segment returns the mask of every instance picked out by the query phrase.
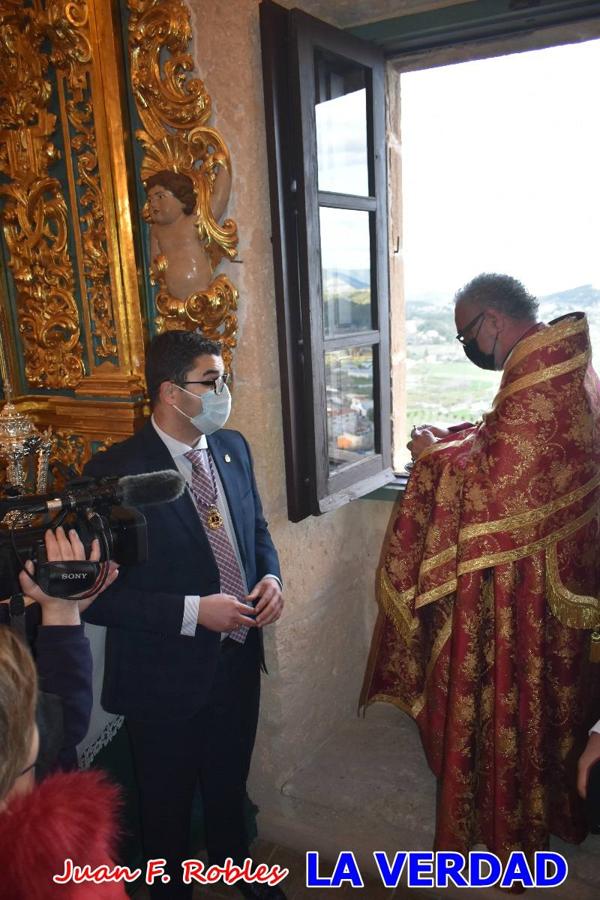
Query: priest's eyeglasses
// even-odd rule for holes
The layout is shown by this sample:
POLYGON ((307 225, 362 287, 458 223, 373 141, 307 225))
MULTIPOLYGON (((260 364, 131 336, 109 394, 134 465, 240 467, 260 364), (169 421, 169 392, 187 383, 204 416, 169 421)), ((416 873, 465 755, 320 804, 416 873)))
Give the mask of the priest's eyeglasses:
POLYGON ((466 343, 468 333, 477 323, 485 314, 485 310, 481 312, 462 329, 457 333, 456 338, 461 344, 466 343))
POLYGON ((225 386, 229 384, 231 377, 230 373, 224 373, 223 375, 219 375, 216 379, 204 380, 189 380, 182 382, 182 386, 189 385, 198 384, 211 389, 218 395, 222 393, 225 386))

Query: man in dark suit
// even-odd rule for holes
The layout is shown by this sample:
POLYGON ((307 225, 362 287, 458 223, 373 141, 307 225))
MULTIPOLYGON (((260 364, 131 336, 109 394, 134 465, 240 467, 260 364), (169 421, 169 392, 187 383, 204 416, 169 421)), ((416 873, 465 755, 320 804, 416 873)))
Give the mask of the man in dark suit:
MULTIPOLYGON (((166 332, 153 340, 146 355, 146 380, 153 411, 152 419, 134 436, 93 457, 85 470, 88 475, 128 475, 176 468, 185 476, 189 490, 174 502, 146 508, 150 557, 145 564, 122 566, 118 580, 86 613, 87 621, 107 626, 105 669, 102 704, 107 711, 125 715, 140 793, 144 850, 147 858, 166 858, 170 883, 157 883, 150 887, 152 897, 190 897, 191 887, 182 886, 180 861, 190 856, 190 819, 194 788, 199 781, 202 796, 209 863, 221 865, 229 856, 239 865, 249 854, 243 815, 245 793, 258 716, 263 627, 279 619, 283 606, 279 562, 263 515, 247 442, 238 431, 220 430, 228 418, 231 401, 219 345, 191 332, 166 332)), ((238 882, 237 887, 247 897, 283 898, 280 888, 238 882)))

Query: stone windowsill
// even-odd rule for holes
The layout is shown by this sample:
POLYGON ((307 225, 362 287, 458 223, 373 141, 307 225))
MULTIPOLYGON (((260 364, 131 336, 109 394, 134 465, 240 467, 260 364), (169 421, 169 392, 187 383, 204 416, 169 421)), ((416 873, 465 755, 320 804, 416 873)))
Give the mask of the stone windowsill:
POLYGON ((394 502, 404 493, 408 479, 408 473, 403 471, 394 475, 393 480, 360 498, 363 500, 373 500, 394 502))

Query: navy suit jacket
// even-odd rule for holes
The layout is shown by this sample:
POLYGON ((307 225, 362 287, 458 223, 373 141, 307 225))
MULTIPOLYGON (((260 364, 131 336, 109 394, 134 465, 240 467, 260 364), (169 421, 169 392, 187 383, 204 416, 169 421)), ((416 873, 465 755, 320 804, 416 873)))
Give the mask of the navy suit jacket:
MULTIPOLYGON (((143 719, 166 719, 192 715, 208 700, 219 653, 220 634, 198 625, 194 637, 181 635, 185 595, 206 595, 221 592, 218 568, 191 495, 188 490, 176 501, 143 508, 148 528, 149 559, 146 563, 121 567, 117 581, 96 599, 83 616, 89 622, 107 626, 105 670, 101 705, 108 711, 143 719)), ((220 430, 207 440, 225 492, 250 590, 266 574, 280 575, 279 561, 265 521, 254 477, 250 450, 243 436, 235 430, 220 430)), ((84 473, 93 476, 138 474, 176 468, 172 456, 149 421, 134 436, 92 457, 84 473)))

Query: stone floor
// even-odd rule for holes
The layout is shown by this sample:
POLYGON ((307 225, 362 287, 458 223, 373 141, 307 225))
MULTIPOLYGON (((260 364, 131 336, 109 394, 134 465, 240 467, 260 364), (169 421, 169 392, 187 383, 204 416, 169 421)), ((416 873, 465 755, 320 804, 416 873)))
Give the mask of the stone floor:
MULTIPOLYGON (((426 765, 415 725, 393 707, 381 704, 371 708, 365 718, 352 718, 269 797, 257 797, 261 807, 258 823, 261 839, 251 848, 254 861, 280 865, 289 869, 290 875, 281 885, 290 900, 336 898, 347 900, 357 889, 310 889, 305 886, 305 855, 308 850, 319 850, 321 860, 320 873, 329 874, 340 850, 353 850, 366 883, 362 895, 368 900, 399 899, 417 893, 424 900, 464 898, 467 889, 450 888, 437 890, 409 889, 401 885, 394 891, 384 888, 376 875, 373 850, 385 850, 391 859, 397 850, 430 850, 432 845, 435 802, 435 780, 426 765)), ((550 900, 597 900, 600 896, 600 836, 590 836, 579 848, 554 840, 551 849, 563 854, 569 863, 569 876, 562 886, 549 890, 527 890, 527 898, 550 900)), ((197 887, 194 897, 220 898, 241 896, 232 889, 197 887)), ((477 889, 477 900, 498 900, 500 893, 496 888, 477 889)), ((139 891, 135 900, 145 900, 145 894, 139 891)))
MULTIPOLYGON (((323 859, 336 860, 340 849, 352 850, 360 864, 362 874, 377 875, 372 851, 385 850, 391 859, 397 850, 431 850, 433 837, 436 786, 434 777, 426 765, 416 727, 410 719, 392 706, 378 703, 369 709, 365 718, 352 718, 289 778, 271 804, 262 803, 263 813, 259 818, 259 832, 263 838, 300 851, 319 850, 323 859)), ((579 848, 554 839, 550 848, 564 855, 569 865, 569 876, 562 886, 550 890, 529 889, 526 897, 559 900, 597 900, 600 896, 600 836, 591 835, 579 848)), ((437 893, 445 898, 464 898, 467 889, 451 888, 430 892, 413 888, 409 893, 432 897, 437 893)), ((499 892, 496 888, 476 889, 478 900, 498 900, 499 892)), ((315 891, 306 889, 295 896, 316 896, 315 891)), ((364 893, 367 898, 386 895, 373 893, 372 886, 364 893)), ((404 896, 399 887, 395 897, 404 896)))

